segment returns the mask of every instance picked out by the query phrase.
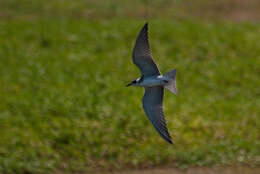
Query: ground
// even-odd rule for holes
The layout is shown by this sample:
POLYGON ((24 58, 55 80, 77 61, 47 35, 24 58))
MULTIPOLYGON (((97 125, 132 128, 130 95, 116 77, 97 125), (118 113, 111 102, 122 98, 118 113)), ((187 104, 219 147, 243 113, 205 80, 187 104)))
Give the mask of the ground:
POLYGON ((240 166, 238 167, 212 167, 208 168, 206 167, 202 167, 190 168, 186 170, 182 170, 174 168, 161 168, 155 169, 137 170, 130 170, 128 171, 114 172, 110 174, 256 174, 260 173, 260 168, 253 168, 240 166))

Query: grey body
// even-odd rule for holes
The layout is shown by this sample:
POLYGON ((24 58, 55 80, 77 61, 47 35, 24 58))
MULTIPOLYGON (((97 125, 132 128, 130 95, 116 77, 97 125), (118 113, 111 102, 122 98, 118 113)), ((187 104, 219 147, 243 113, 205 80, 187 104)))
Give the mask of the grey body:
POLYGON ((176 74, 176 70, 172 70, 164 75, 161 74, 157 66, 154 62, 151 55, 148 39, 148 24, 146 23, 140 31, 135 44, 133 52, 133 61, 136 66, 141 70, 142 77, 135 80, 128 84, 127 86, 139 86, 145 88, 145 93, 143 97, 143 107, 147 116, 152 123, 154 127, 160 135, 162 137, 168 142, 172 144, 171 136, 169 135, 165 119, 164 117, 163 106, 164 87, 166 88, 175 94, 177 94, 176 81, 175 82, 176 74))
POLYGON ((166 77, 162 75, 157 75, 155 76, 150 76, 145 78, 141 78, 137 79, 137 83, 133 84, 133 86, 148 87, 159 86, 163 86, 167 84, 167 83, 171 80, 166 77))

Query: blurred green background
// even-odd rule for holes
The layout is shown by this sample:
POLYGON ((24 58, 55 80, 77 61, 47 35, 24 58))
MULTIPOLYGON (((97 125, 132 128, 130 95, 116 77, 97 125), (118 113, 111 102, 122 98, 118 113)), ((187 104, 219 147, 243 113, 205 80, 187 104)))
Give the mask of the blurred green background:
POLYGON ((256 0, 245 1, 239 0, 221 0, 217 1, 203 0, 194 1, 190 0, 133 0, 129 1, 107 0, 0 0, 0 173, 43 173, 62 172, 67 173, 122 169, 130 166, 134 168, 166 164, 183 168, 194 166, 205 166, 235 164, 248 164, 252 166, 260 165, 260 22, 260 2, 256 0), (143 88, 125 88, 126 84, 140 75, 139 71, 133 64, 131 58, 132 49, 138 32, 147 20, 149 24, 149 36, 153 56, 163 74, 174 67, 178 70, 177 80, 179 95, 175 96, 167 91, 164 102, 166 118, 169 130, 175 142, 174 147, 163 141, 153 128, 144 113, 141 102, 143 88))

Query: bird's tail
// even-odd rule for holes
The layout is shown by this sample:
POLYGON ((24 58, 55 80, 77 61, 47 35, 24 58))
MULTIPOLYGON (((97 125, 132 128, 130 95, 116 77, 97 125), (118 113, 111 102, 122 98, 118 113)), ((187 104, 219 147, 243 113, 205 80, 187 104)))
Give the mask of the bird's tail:
POLYGON ((174 70, 172 70, 168 72, 164 75, 169 81, 164 87, 168 89, 168 90, 172 92, 176 95, 177 95, 178 91, 177 92, 176 81, 176 72, 177 72, 175 68, 174 70))

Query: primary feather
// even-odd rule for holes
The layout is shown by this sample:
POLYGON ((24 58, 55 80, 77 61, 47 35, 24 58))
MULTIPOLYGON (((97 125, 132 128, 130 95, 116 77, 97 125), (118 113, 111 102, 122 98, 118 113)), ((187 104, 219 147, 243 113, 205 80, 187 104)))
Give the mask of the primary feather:
POLYGON ((138 35, 133 51, 133 61, 140 70, 142 74, 143 77, 153 76, 156 75, 161 75, 157 66, 154 62, 151 55, 149 43, 148 38, 148 24, 146 23, 141 30, 138 35))
POLYGON ((143 107, 147 116, 152 123, 154 127, 161 136, 163 138, 168 142, 172 144, 171 138, 169 134, 164 116, 163 105, 164 87, 160 86, 156 86, 154 87, 146 87, 145 89, 145 93, 143 99, 143 107))

